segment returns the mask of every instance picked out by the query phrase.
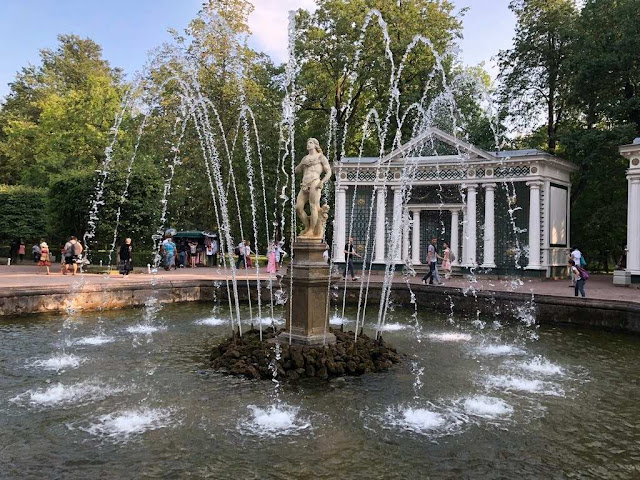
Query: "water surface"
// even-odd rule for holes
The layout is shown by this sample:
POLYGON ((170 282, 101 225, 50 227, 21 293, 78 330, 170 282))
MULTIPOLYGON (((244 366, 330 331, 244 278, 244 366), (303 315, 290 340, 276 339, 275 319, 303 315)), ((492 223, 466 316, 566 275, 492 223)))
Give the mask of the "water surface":
MULTIPOLYGON (((474 325, 420 312, 417 332, 409 311, 393 310, 384 338, 408 355, 407 361, 390 372, 347 379, 343 386, 317 382, 281 386, 277 401, 274 383, 226 377, 208 370, 206 363, 208 348, 229 333, 228 316, 224 309, 213 313, 211 304, 185 304, 98 313, 78 313, 69 317, 43 315, 0 319, 0 444, 3 478, 368 478, 632 478, 640 476, 640 389, 638 382, 639 338, 598 331, 541 327, 536 341, 517 324, 479 330, 474 325)), ((354 325, 355 312, 349 312, 347 328, 354 325)))

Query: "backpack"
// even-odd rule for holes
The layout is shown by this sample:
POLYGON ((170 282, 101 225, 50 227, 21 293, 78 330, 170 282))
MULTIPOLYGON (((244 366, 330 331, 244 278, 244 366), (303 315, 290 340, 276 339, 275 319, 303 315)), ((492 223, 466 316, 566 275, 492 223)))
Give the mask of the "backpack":
POLYGON ((456 260, 456 256, 454 252, 450 250, 449 255, 449 259, 452 263, 453 262, 456 260))
POLYGON ((240 256, 240 251, 239 247, 236 247, 234 251, 234 252, 236 256, 240 256))
POLYGON ((585 280, 585 281, 589 279, 590 277, 589 273, 583 268, 581 267, 577 267, 577 269, 580 275, 581 279, 585 280))
POLYGON ((580 267, 586 267, 587 265, 587 263, 584 257, 584 256, 581 255, 580 260, 580 267))

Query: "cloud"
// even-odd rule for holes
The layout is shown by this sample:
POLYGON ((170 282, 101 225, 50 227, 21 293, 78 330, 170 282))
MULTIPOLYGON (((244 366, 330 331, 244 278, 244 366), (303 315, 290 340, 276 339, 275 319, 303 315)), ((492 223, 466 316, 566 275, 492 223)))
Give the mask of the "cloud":
POLYGON ((253 34, 251 41, 254 47, 270 55, 276 63, 286 61, 287 57, 288 31, 288 11, 300 8, 311 10, 315 10, 315 4, 314 0, 253 0, 254 10, 249 19, 249 25, 253 34))

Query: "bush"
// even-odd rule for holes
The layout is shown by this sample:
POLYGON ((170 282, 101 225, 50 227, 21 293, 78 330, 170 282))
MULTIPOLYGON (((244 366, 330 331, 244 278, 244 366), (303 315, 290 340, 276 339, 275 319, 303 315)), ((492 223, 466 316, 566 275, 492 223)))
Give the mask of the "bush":
POLYGON ((47 224, 47 203, 46 190, 23 186, 0 185, 0 241, 6 243, 13 239, 21 238, 26 242, 36 242, 45 237, 47 224))

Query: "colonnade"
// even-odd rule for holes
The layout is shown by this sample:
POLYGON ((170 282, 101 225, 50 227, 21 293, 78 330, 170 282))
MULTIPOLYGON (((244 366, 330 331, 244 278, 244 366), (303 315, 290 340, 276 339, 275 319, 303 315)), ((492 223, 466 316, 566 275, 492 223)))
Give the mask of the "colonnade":
MULTIPOLYGON (((474 183, 462 185, 466 195, 466 204, 440 205, 403 205, 402 186, 375 186, 375 211, 376 219, 374 236, 375 240, 374 263, 385 263, 388 254, 397 263, 404 263, 410 258, 414 265, 420 264, 421 249, 426 249, 430 239, 421 240, 420 213, 424 210, 450 211, 451 215, 450 233, 452 233, 449 244, 457 259, 452 264, 471 267, 495 268, 495 195, 496 183, 474 183), (483 256, 481 264, 477 258, 477 241, 478 231, 476 214, 477 208, 477 193, 480 188, 484 189, 484 217, 483 256), (393 230, 398 232, 397 242, 391 242, 391 252, 386 252, 386 224, 393 230), (392 193, 393 211, 393 220, 386 222, 386 205, 389 189, 392 193), (462 222, 462 242, 459 237, 459 226, 462 222)), ((526 268, 535 270, 543 268, 541 262, 541 200, 540 191, 543 183, 539 181, 531 181, 526 183, 529 188, 529 217, 528 234, 529 262, 526 268)), ((346 225, 347 193, 354 186, 340 185, 336 190, 333 260, 337 262, 344 262, 344 252, 343 247, 347 241, 346 235, 348 226, 346 225)), ((640 202, 640 192, 637 197, 640 202)))

